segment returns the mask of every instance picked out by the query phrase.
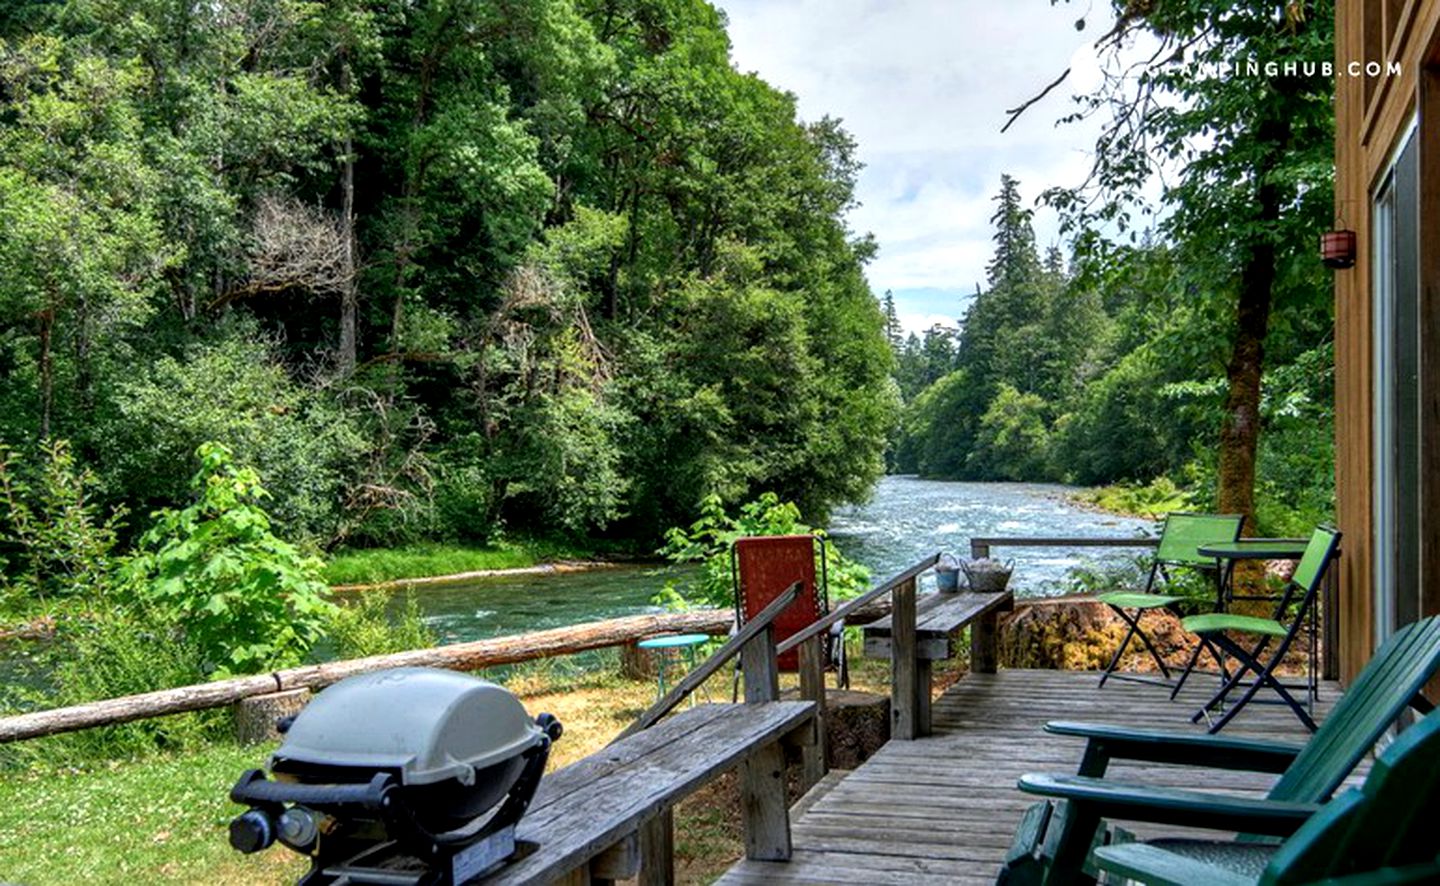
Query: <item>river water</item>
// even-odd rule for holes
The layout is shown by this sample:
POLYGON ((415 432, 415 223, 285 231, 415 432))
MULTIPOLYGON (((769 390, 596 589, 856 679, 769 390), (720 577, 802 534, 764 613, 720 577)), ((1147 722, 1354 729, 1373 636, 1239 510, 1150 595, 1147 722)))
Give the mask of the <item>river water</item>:
MULTIPOLYGON (((970 537, 1006 535, 1131 537, 1153 528, 1151 522, 1097 513, 1076 506, 1067 499, 1067 487, 1041 484, 940 482, 895 476, 882 478, 870 503, 838 510, 830 523, 831 538, 846 555, 868 567, 877 582, 937 550, 967 556, 970 537)), ((427 622, 443 643, 456 642, 536 630, 656 610, 650 599, 670 580, 684 578, 681 568, 627 566, 591 572, 489 579, 465 585, 416 592, 427 622)), ((1129 550, 1043 549, 995 550, 994 556, 1017 559, 1012 585, 1021 596, 1063 592, 1066 572, 1093 556, 1125 559, 1129 550)), ((921 585, 934 581, 927 575, 921 585)))

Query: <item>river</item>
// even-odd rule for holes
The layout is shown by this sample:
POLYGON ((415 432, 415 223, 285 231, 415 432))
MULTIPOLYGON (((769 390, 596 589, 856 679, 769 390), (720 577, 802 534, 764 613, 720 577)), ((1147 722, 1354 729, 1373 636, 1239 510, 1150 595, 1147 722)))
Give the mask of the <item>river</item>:
MULTIPOLYGON (((1147 521, 1092 512, 1068 501, 1068 487, 1041 484, 940 482, 894 475, 881 480, 870 502, 839 510, 829 525, 834 543, 848 556, 868 567, 877 581, 937 550, 967 556, 970 537, 1003 535, 1131 537, 1153 526, 1147 521)), ((670 580, 684 578, 683 569, 627 566, 592 572, 500 578, 416 592, 427 621, 442 643, 458 642, 652 611, 651 597, 670 580)), ((1018 549, 994 551, 996 557, 1017 558, 1013 586, 1021 596, 1062 592, 1065 573, 1089 556, 1085 549, 1018 549)), ((1096 556, 1125 557, 1129 552, 1101 550, 1096 556)))

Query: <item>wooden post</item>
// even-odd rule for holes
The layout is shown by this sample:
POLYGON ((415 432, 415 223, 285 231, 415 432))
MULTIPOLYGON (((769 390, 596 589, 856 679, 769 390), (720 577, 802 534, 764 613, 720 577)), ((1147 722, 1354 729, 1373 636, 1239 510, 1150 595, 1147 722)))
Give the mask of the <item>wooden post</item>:
POLYGON ((802 643, 799 648, 800 694, 801 699, 816 702, 816 711, 814 723, 815 740, 802 748, 803 770, 802 794, 821 780, 827 772, 826 755, 826 706, 824 674, 824 635, 818 635, 802 643))
POLYGON ((298 714, 309 701, 311 694, 308 689, 295 689, 240 699, 232 705, 234 733, 238 744, 254 744, 280 739, 280 734, 276 727, 280 719, 298 714))
POLYGON ((1326 680, 1338 680, 1340 672, 1339 657, 1339 607, 1337 575, 1338 569, 1338 560, 1333 558, 1328 565, 1324 580, 1321 611, 1322 621, 1322 677, 1326 680))
POLYGON ((596 886, 634 878, 641 868, 641 857, 640 836, 634 832, 595 856, 587 865, 591 883, 596 886))
MULTIPOLYGON (((891 630, 892 714, 891 739, 910 740, 922 736, 919 716, 920 668, 916 653, 916 580, 912 577, 894 587, 892 593, 891 630)), ((928 685, 924 691, 928 694, 928 685)))
POLYGON ((786 861, 790 859, 792 850, 790 826, 786 799, 784 751, 778 740, 761 747, 745 761, 741 768, 742 796, 742 813, 744 822, 746 857, 751 860, 786 861))
POLYGON ((640 681, 648 680, 653 682, 656 678, 658 665, 655 657, 648 650, 642 649, 638 646, 638 640, 633 640, 619 646, 619 667, 620 675, 626 679, 640 681))
MULTIPOLYGON (((784 747, 776 740, 756 750, 741 766, 741 801, 747 859, 781 861, 790 860, 792 849, 785 781, 784 747)), ((778 701, 779 683, 773 624, 767 626, 743 646, 741 655, 746 704, 778 701)))
POLYGON ((988 544, 976 540, 972 540, 970 546, 971 559, 984 559, 990 557, 990 550, 988 544))
POLYGON ((998 616, 994 611, 981 616, 971 625, 970 662, 970 673, 994 674, 997 668, 998 650, 997 636, 998 632, 998 616))
POLYGON ((674 862, 674 830, 673 809, 669 808, 641 825, 640 836, 641 862, 637 886, 673 886, 675 881, 674 862))
POLYGON ((745 703, 753 703, 775 701, 779 699, 779 677, 774 642, 774 625, 766 625, 757 635, 744 644, 741 651, 741 666, 744 679, 745 703))

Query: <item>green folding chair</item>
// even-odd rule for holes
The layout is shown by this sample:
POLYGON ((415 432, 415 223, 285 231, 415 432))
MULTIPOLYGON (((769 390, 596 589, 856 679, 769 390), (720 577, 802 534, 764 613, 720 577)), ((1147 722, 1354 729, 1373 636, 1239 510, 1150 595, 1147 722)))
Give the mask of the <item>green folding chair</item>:
POLYGON ((1182 620, 1182 627, 1233 657, 1237 665, 1211 699, 1192 716, 1192 722, 1198 722, 1213 710, 1224 705, 1229 694, 1242 684, 1248 674, 1254 674, 1240 698, 1209 726, 1212 733, 1220 731, 1264 688, 1272 689, 1312 733, 1317 727, 1310 713, 1317 690, 1313 661, 1306 677, 1307 706, 1302 706, 1275 674, 1313 607, 1322 581, 1337 550, 1341 533, 1323 526, 1314 531, 1292 577, 1278 603, 1272 619, 1221 612, 1190 616, 1182 620), (1241 634, 1258 639, 1247 646, 1231 635, 1241 634), (1278 641, 1271 650, 1271 641, 1278 641))
MULTIPOLYGON (((1192 597, 1162 593, 1159 582, 1170 583, 1170 571, 1176 567, 1196 569, 1213 568, 1214 561, 1200 555, 1197 549, 1203 545, 1237 541, 1240 535, 1244 519, 1243 515, 1217 515, 1182 513, 1172 513, 1166 516, 1157 548, 1144 589, 1140 592, 1110 592, 1098 595, 1097 599, 1107 604, 1128 626, 1125 636, 1101 675, 1099 685, 1103 687, 1109 678, 1171 686, 1171 671, 1140 623, 1146 612, 1174 607, 1192 597), (1158 679, 1147 676, 1117 672, 1119 664, 1131 641, 1138 637, 1164 677, 1158 679)), ((1198 663, 1202 650, 1208 650, 1224 674, 1224 665, 1215 650, 1203 636, 1200 645, 1196 647, 1180 678, 1182 682, 1198 663)))
MULTIPOLYGON (((1233 841, 1190 839, 1161 839, 1099 847, 1093 853, 1094 864, 1101 870, 1136 882, 1166 886, 1201 883, 1233 886, 1283 886, 1343 878, 1361 882, 1396 882, 1396 877, 1411 877, 1410 882, 1425 882, 1421 873, 1440 881, 1436 821, 1440 816, 1440 712, 1433 713, 1402 733, 1379 757, 1360 789, 1351 789, 1320 808, 1281 843, 1244 835, 1233 841)), ((1249 823, 1236 818, 1232 829, 1243 831, 1249 823)))
POLYGON ((1440 615, 1404 627, 1388 638, 1338 701, 1318 731, 1303 745, 1203 734, 1137 730, 1103 724, 1051 722, 1044 729, 1053 734, 1087 739, 1077 775, 1027 774, 1020 779, 1019 790, 1053 799, 1030 806, 1018 827, 1001 878, 1011 884, 1069 883, 1084 878, 1083 867, 1092 848, 1106 839, 1105 818, 1199 827, 1212 820, 1218 829, 1236 830, 1236 819, 1248 816, 1254 819, 1245 832, 1260 833, 1289 821, 1275 836, 1286 836, 1332 794, 1408 705, 1427 713, 1434 708, 1419 692, 1440 669, 1440 615), (1263 800, 1117 782, 1103 778, 1111 760, 1118 759, 1169 765, 1274 773, 1280 776, 1263 800))

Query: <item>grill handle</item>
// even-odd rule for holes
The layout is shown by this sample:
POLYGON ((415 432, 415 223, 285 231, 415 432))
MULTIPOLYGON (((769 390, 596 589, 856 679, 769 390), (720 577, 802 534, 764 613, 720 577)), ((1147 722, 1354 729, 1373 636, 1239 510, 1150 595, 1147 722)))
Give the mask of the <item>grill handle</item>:
POLYGON ((245 773, 232 789, 230 797, 233 802, 260 807, 272 807, 287 803, 327 810, 358 807, 368 811, 380 811, 386 806, 387 797, 393 785, 393 777, 386 773, 378 773, 367 784, 306 784, 268 780, 260 770, 252 770, 245 773))

